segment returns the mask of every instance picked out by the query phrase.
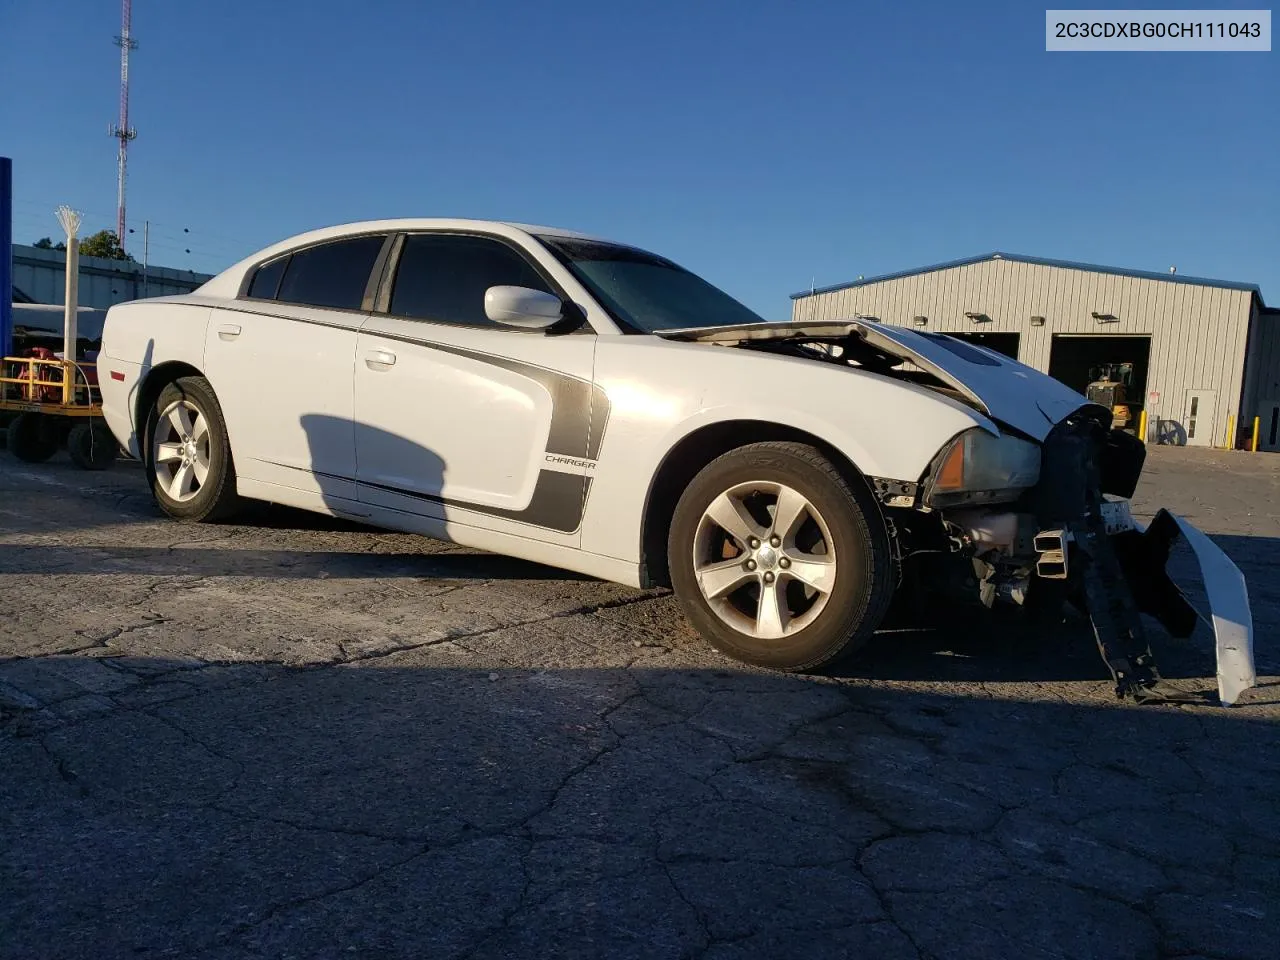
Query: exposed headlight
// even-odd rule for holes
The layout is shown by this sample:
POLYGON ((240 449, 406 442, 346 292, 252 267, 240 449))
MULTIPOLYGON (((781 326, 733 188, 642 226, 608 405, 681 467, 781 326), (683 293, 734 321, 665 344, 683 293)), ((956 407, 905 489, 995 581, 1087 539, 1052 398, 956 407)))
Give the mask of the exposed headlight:
POLYGON ((1015 499, 1025 490, 1039 482, 1041 451, 1037 444, 1008 436, 994 436, 982 429, 974 428, 959 435, 940 453, 928 478, 925 499, 931 506, 938 507, 967 503, 1005 502, 1015 499))

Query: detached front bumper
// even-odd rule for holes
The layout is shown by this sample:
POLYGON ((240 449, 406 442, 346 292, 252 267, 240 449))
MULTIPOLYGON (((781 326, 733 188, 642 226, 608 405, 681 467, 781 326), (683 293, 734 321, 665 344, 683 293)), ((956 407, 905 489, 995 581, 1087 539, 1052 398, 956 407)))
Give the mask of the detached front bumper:
POLYGON ((1140 613, 1154 615, 1174 636, 1190 636, 1198 613, 1171 579, 1166 568, 1173 545, 1180 535, 1190 545, 1199 565, 1209 608, 1205 619, 1212 624, 1216 639, 1220 698, 1223 704, 1234 704, 1242 691, 1256 684, 1252 647, 1252 620, 1244 578, 1236 566, 1207 536, 1180 518, 1162 509, 1145 531, 1116 515, 1116 505, 1106 495, 1128 498, 1134 493, 1145 457, 1145 446, 1134 437, 1107 429, 1086 408, 1058 424, 1043 443, 1042 480, 1031 496, 1040 528, 1061 533, 1067 569, 1063 571, 1089 614, 1099 649, 1115 679, 1117 694, 1145 702, 1189 699, 1162 682, 1151 653, 1140 613))
POLYGON ((980 582, 979 597, 989 606, 1000 597, 1035 604, 1050 613, 1067 598, 1088 613, 1100 652, 1113 676, 1117 695, 1140 701, 1200 701, 1162 682, 1149 645, 1141 614, 1153 616, 1175 637, 1188 637, 1201 618, 1212 627, 1215 638, 1220 702, 1234 704, 1242 692, 1256 684, 1252 621, 1246 584, 1240 570, 1212 540, 1182 518, 1162 509, 1145 529, 1130 517, 1128 499, 1134 492, 1145 457, 1145 448, 1135 437, 1108 430, 1087 408, 1059 424, 1043 442, 1041 480, 1011 512, 972 509, 947 512, 953 543, 968 546, 980 582), (1173 547, 1180 538, 1188 544, 1199 568, 1203 591, 1198 610, 1172 579, 1167 568, 1173 547))
POLYGON ((1224 705, 1235 704, 1242 692, 1256 685, 1256 670, 1254 665, 1252 616, 1245 579, 1236 565, 1209 537, 1179 516, 1162 509, 1145 530, 1136 525, 1109 538, 1137 608, 1157 619, 1173 636, 1188 637, 1200 618, 1211 624, 1215 638, 1219 698, 1224 705), (1207 610, 1197 610, 1171 578, 1166 568, 1172 548, 1181 536, 1191 549, 1200 571, 1207 610))

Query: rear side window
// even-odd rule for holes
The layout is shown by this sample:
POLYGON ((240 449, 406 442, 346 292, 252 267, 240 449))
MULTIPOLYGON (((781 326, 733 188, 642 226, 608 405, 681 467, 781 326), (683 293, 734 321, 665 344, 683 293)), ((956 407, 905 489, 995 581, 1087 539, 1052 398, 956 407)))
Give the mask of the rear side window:
POLYGON ((248 296, 255 299, 265 299, 272 300, 276 298, 280 283, 290 258, 286 255, 263 265, 258 268, 249 287, 248 296))
POLYGON ((282 302, 359 311, 372 269, 386 236, 372 235, 342 240, 294 252, 289 258, 275 299, 282 302))
POLYGON ((491 285, 514 285, 554 293, 533 266, 518 253, 499 241, 483 237, 417 234, 406 237, 395 278, 390 303, 390 313, 397 316, 477 327, 497 327, 484 312, 484 294, 491 285))

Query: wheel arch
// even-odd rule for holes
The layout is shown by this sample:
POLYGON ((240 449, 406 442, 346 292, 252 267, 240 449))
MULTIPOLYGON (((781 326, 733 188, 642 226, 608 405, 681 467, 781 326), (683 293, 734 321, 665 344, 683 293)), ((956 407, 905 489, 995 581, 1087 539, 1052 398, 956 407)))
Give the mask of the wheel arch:
POLYGON ((771 441, 791 441, 809 444, 823 452, 849 482, 871 487, 865 475, 845 453, 825 439, 800 428, 768 421, 737 419, 716 422, 699 427, 683 437, 667 452, 654 475, 646 495, 641 533, 641 563, 640 578, 643 586, 671 586, 667 558, 667 535, 677 502, 690 481, 708 464, 723 454, 752 443, 771 441))
POLYGON ((150 409, 156 402, 164 388, 182 377, 193 376, 204 377, 204 373, 191 364, 181 361, 167 361, 153 367, 146 375, 139 385, 134 413, 135 433, 138 439, 140 456, 145 462, 149 441, 146 432, 150 409))

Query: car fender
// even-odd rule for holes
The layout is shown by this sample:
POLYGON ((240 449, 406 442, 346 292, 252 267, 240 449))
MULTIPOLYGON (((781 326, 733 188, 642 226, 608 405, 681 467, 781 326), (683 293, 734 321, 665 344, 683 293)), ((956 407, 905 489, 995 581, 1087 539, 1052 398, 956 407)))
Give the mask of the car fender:
POLYGON ((814 436, 835 449, 866 476, 918 482, 936 453, 961 431, 977 426, 998 433, 993 422, 973 409, 925 388, 820 362, 743 350, 636 337, 620 344, 602 341, 596 353, 596 381, 609 406, 592 420, 602 432, 599 460, 594 463, 583 527, 583 550, 639 563, 646 508, 654 482, 672 450, 697 431, 724 421, 756 421, 777 425, 814 436))
POLYGON ((180 363, 198 370, 203 369, 206 331, 211 311, 209 306, 185 297, 133 301, 110 307, 104 323, 102 349, 97 362, 105 420, 118 441, 135 456, 140 456, 137 434, 141 426, 137 421, 139 396, 153 370, 169 363, 180 363))
POLYGON ((939 450, 960 432, 975 425, 974 419, 964 416, 943 419, 940 424, 917 425, 918 431, 902 433, 892 449, 859 433, 855 426, 801 407, 761 403, 743 403, 739 401, 705 407, 676 425, 661 438, 660 445, 667 455, 693 433, 717 424, 735 421, 753 421, 777 425, 809 434, 836 450, 863 475, 914 482, 918 480, 939 450))

